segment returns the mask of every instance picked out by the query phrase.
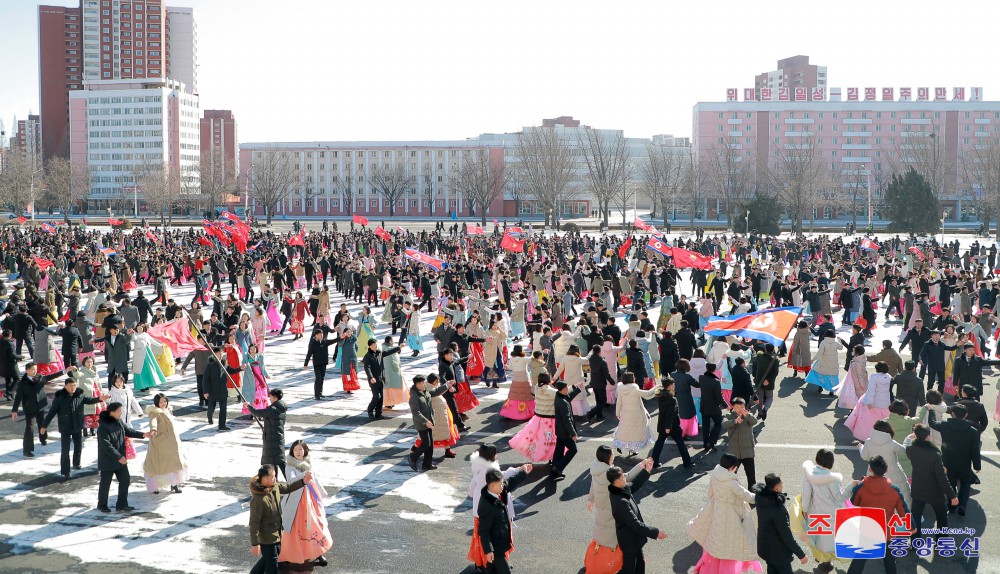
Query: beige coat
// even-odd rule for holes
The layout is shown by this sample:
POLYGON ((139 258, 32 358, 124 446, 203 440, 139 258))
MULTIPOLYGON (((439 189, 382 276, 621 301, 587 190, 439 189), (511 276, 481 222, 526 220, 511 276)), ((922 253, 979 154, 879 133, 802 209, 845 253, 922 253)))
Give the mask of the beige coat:
POLYGON ((174 425, 174 418, 169 409, 164 410, 149 404, 145 409, 150 421, 150 430, 158 431, 155 436, 150 437, 146 458, 143 467, 146 477, 160 477, 187 469, 186 461, 180 450, 180 439, 178 431, 174 425))
POLYGON ((816 358, 816 362, 813 368, 818 374, 839 376, 841 367, 838 354, 841 346, 839 342, 833 337, 826 337, 819 346, 816 358))
POLYGON ((754 501, 754 494, 742 487, 738 480, 737 475, 717 465, 710 473, 710 482, 707 493, 708 501, 696 517, 687 523, 688 534, 715 558, 721 559, 751 561, 760 559, 756 556, 757 538, 756 514, 748 505, 754 501))
MULTIPOLYGON (((614 518, 612 514, 608 487, 609 483, 606 477, 606 473, 610 466, 596 459, 590 467, 591 485, 587 503, 593 507, 595 524, 593 539, 601 546, 612 548, 617 547, 617 539, 614 518)), ((631 483, 642 470, 641 464, 637 464, 627 474, 627 480, 631 483)))
POLYGON ((626 384, 618 383, 616 386, 618 399, 615 408, 619 422, 614 434, 615 444, 622 443, 640 443, 649 441, 651 434, 648 423, 649 415, 642 400, 655 397, 661 387, 657 386, 649 390, 642 390, 636 383, 626 384))

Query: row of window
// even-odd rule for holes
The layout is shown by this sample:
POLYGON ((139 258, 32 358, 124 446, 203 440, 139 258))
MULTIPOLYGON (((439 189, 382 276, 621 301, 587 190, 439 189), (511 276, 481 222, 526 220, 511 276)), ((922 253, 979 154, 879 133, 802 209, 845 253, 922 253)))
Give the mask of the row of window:
MULTIPOLYGON (((282 153, 287 157, 294 155, 296 159, 301 158, 304 152, 307 159, 312 158, 314 152, 310 151, 302 152, 286 152, 282 153)), ((368 152, 368 157, 375 158, 380 156, 378 151, 372 150, 368 152)), ((366 151, 354 151, 355 157, 361 158, 365 157, 366 151)), ((387 158, 392 157, 392 152, 389 150, 384 150, 381 156, 387 158)), ((333 158, 337 158, 341 150, 334 150, 329 152, 333 158)), ((445 150, 436 150, 436 157, 445 157, 445 150)), ((451 157, 458 157, 459 150, 448 150, 451 157)), ((418 151, 414 150, 409 150, 409 157, 413 158, 417 157, 418 151)), ((343 157, 348 158, 352 157, 352 151, 342 151, 343 157)), ((403 150, 396 150, 396 157, 400 158, 405 157, 403 150)), ((317 151, 318 157, 322 158, 326 158, 326 151, 317 151)), ((431 157, 431 150, 423 150, 423 157, 431 157)), ((258 159, 263 157, 263 151, 257 151, 255 155, 258 159)))
POLYGON ((92 97, 88 98, 88 104, 118 104, 141 103, 158 103, 162 102, 162 96, 118 96, 116 97, 92 97))
MULTIPOLYGON (((985 119, 991 112, 980 111, 978 114, 978 119, 985 119)), ((796 119, 796 111, 789 111, 787 117, 789 119, 796 119)), ((912 111, 900 112, 906 115, 902 116, 907 119, 914 119, 911 117, 912 111)), ((869 112, 859 112, 861 120, 869 117, 869 112)), ((810 119, 812 112, 803 112, 802 119, 810 119)), ((1000 119, 1000 111, 992 112, 993 119, 1000 119)), ((847 111, 845 118, 854 118, 854 111, 847 111)), ((927 111, 920 111, 920 119, 927 119, 927 111)), ((739 119, 739 112, 731 112, 731 119, 739 119)), ((783 112, 774 112, 774 119, 781 119, 783 112)), ((897 112, 885 112, 890 114, 890 119, 897 119, 897 112)), ((963 113, 966 119, 971 119, 972 112, 967 111, 963 113)), ((726 112, 718 112, 718 119, 724 119, 726 112)), ((745 112, 746 119, 752 119, 753 112, 745 112)), ((874 112, 876 119, 881 119, 883 112, 874 112)), ((934 118, 941 118, 941 111, 935 111, 934 118)), ((832 117, 837 120, 839 112, 832 112, 832 117)), ((819 119, 824 118, 824 112, 817 112, 819 119)))
POLYGON ((133 119, 95 120, 89 120, 89 127, 111 127, 140 126, 144 125, 153 126, 158 126, 162 125, 162 118, 155 118, 143 119, 133 119))
POLYGON ((89 131, 89 138, 119 138, 123 137, 130 138, 134 137, 138 138, 145 137, 162 137, 162 130, 115 130, 111 131, 89 131))
POLYGON ((146 142, 138 141, 127 141, 125 142, 90 142, 88 146, 90 150, 104 149, 108 150, 123 149, 160 149, 164 146, 162 141, 150 141, 146 142))

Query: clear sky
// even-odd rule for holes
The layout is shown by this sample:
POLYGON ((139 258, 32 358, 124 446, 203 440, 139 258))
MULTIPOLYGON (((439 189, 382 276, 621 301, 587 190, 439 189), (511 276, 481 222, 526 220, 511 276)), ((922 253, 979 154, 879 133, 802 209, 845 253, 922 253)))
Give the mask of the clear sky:
MULTIPOLYGON (((945 3, 922 0, 844 0, 840 2, 694 0, 618 1, 506 0, 495 2, 464 0, 178 0, 170 5, 194 7, 198 30, 199 81, 202 109, 233 109, 242 141, 461 139, 485 132, 511 132, 553 116, 571 115, 594 127, 624 129, 627 136, 644 137, 661 133, 691 135, 692 107, 697 101, 720 101, 728 87, 752 87, 755 74, 774 69, 777 59, 798 54, 810 55, 812 63, 828 66, 830 87, 950 87, 983 86, 985 99, 1000 99, 996 38, 990 28, 1000 14, 1000 3, 990 0, 945 3)), ((37 3, 30 0, 0 0, 0 112, 10 137, 12 119, 38 109, 37 3)), ((77 5, 70 0, 53 0, 50 4, 77 5)))

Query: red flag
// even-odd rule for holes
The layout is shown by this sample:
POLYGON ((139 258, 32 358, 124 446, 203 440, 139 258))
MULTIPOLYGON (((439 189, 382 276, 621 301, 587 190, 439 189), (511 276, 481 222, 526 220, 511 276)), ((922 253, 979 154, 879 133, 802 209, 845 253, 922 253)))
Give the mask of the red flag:
POLYGON ((145 236, 149 239, 154 242, 159 242, 160 240, 151 230, 147 229, 145 231, 145 236))
POLYGON ((441 259, 438 259, 412 248, 407 248, 404 253, 404 256, 408 259, 422 263, 440 272, 444 268, 445 264, 441 259))
POLYGON ((201 236, 198 240, 198 244, 208 247, 213 247, 213 245, 211 241, 206 237, 205 236, 201 236))
POLYGON ((48 233, 55 233, 55 228, 49 224, 47 223, 43 223, 40 227, 42 230, 47 232, 48 233))
POLYGON ((408 231, 400 226, 396 226, 396 230, 406 233, 408 231))
POLYGON ((624 243, 620 247, 618 250, 618 255, 620 259, 625 259, 626 256, 631 248, 633 240, 631 234, 624 243))
POLYGON ((391 235, 384 229, 379 225, 374 232, 376 236, 377 236, 385 241, 391 241, 391 235))
POLYGON ((921 250, 915 246, 911 246, 907 250, 916 256, 922 261, 925 261, 927 258, 925 254, 921 250))
POLYGON ((235 227, 246 234, 250 229, 249 225, 239 218, 238 216, 227 211, 223 211, 219 216, 232 222, 235 227))
POLYGON ((109 218, 108 221, 109 225, 114 226, 118 226, 123 224, 125 222, 122 220, 113 218, 109 218))
POLYGON ((61 322, 64 322, 70 319, 70 310, 68 307, 66 311, 60 319, 61 322))
POLYGON ((500 247, 509 251, 516 252, 523 252, 525 242, 523 238, 523 230, 519 227, 513 227, 506 229, 503 237, 500 243, 500 247))
POLYGON ((23 216, 19 216, 17 219, 18 223, 20 224, 24 224, 27 220, 28 219, 23 216))
POLYGON ((485 231, 480 225, 472 223, 466 223, 466 227, 468 235, 485 235, 485 231))
POLYGON ((359 224, 363 226, 367 226, 369 222, 368 218, 361 216, 357 215, 353 215, 352 220, 355 223, 359 224))
POLYGON ((305 230, 303 229, 297 234, 291 237, 287 243, 291 246, 299 246, 304 247, 305 230))
POLYGON ((43 270, 49 267, 54 267, 54 263, 50 260, 35 256, 33 256, 33 259, 39 267, 43 270))
POLYGON ((712 257, 684 249, 673 247, 671 251, 674 266, 679 269, 686 268, 693 268, 703 270, 712 270, 712 257))
POLYGON ((185 357, 195 350, 206 350, 205 346, 200 343, 192 336, 187 319, 176 319, 148 328, 147 333, 153 338, 168 346, 175 358, 185 357))
POLYGON ((861 240, 860 245, 861 249, 867 250, 878 251, 879 247, 878 243, 869 238, 866 237, 861 240))
POLYGON ((640 218, 636 217, 634 223, 635 227, 641 230, 648 231, 651 229, 649 225, 642 221, 640 218))

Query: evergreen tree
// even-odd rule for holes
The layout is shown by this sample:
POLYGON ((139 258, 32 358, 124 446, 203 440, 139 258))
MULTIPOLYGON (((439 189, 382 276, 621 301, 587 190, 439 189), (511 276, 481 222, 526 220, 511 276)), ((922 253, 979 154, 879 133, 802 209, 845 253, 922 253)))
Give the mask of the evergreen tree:
POLYGON ((935 233, 940 227, 941 209, 937 198, 926 178, 911 167, 904 175, 894 174, 885 192, 885 213, 892 222, 888 231, 907 233, 935 233))
POLYGON ((739 233, 747 233, 746 214, 749 210, 749 230, 768 235, 780 235, 780 227, 779 223, 782 215, 782 207, 775 197, 767 195, 757 191, 754 195, 740 204, 740 209, 737 213, 737 219, 733 219, 733 230, 739 233))

